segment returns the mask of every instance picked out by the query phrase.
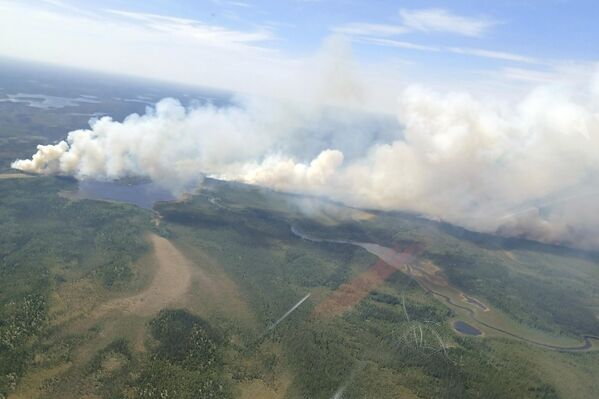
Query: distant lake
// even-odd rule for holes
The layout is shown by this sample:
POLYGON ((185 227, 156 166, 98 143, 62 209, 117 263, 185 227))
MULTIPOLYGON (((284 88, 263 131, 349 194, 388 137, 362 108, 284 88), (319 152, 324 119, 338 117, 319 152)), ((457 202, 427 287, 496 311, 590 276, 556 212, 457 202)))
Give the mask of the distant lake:
POLYGON ((76 199, 90 199, 123 202, 133 204, 146 209, 151 209, 156 202, 161 201, 167 201, 176 199, 170 192, 152 182, 148 182, 135 184, 128 184, 120 182, 106 182, 85 180, 87 181, 80 181, 78 191, 70 193, 65 193, 69 198, 76 199))
POLYGON ((478 336, 482 334, 480 330, 473 326, 465 322, 460 320, 456 320, 453 324, 454 329, 459 332, 466 335, 478 336))
POLYGON ((82 103, 92 103, 96 104, 100 102, 93 96, 89 95, 82 95, 76 98, 72 98, 39 94, 17 93, 19 94, 7 94, 7 98, 1 98, 0 102, 24 103, 31 107, 45 109, 57 109, 67 107, 74 107, 78 106, 82 103))

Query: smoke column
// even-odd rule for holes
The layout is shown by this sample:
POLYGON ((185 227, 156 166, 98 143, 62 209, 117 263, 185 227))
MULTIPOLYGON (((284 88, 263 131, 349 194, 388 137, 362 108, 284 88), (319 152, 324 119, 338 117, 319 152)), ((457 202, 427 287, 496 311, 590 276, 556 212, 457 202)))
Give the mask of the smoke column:
POLYGON ((40 146, 32 158, 13 162, 12 167, 31 173, 71 175, 79 179, 111 180, 126 176, 147 176, 176 193, 200 187, 203 175, 260 185, 279 190, 325 196, 352 206, 386 210, 406 210, 480 231, 588 247, 599 246, 599 202, 596 197, 578 194, 599 185, 599 79, 589 75, 583 83, 539 86, 518 102, 504 103, 484 101, 460 92, 441 93, 414 84, 399 93, 394 118, 357 111, 368 96, 367 90, 357 81, 351 65, 336 60, 335 68, 319 68, 324 72, 301 78, 307 93, 299 100, 238 97, 228 106, 216 107, 211 104, 186 108, 175 99, 164 99, 141 115, 133 114, 121 122, 105 117, 90 122, 90 128, 69 132, 65 140, 53 145, 40 146), (565 191, 573 200, 552 202, 545 199, 559 197, 565 191), (349 98, 344 104, 338 99, 349 98))

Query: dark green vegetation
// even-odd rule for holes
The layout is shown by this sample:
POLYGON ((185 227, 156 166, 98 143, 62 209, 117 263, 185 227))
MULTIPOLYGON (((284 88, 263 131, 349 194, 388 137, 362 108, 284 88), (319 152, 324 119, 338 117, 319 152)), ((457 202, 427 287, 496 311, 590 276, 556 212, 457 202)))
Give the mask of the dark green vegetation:
MULTIPOLYGON (((330 398, 341 388, 346 398, 369 397, 394 398, 400 393, 410 398, 501 397, 548 398, 559 397, 555 382, 531 359, 515 353, 534 354, 542 350, 508 340, 496 346, 493 339, 457 337, 449 325, 453 312, 398 271, 348 311, 338 315, 315 314, 313 309, 339 287, 372 267, 377 258, 352 245, 300 241, 289 229, 294 222, 319 235, 374 240, 387 234, 387 243, 401 248, 414 241, 427 240, 424 257, 435 260, 452 279, 451 253, 464 253, 495 261, 498 268, 511 268, 509 259, 500 263, 500 253, 448 235, 425 222, 399 215, 387 215, 360 222, 347 221, 331 226, 307 220, 292 197, 249 187, 208 181, 204 193, 183 203, 161 203, 156 207, 163 217, 160 232, 178 244, 200 248, 215 259, 236 284, 257 323, 250 324, 237 318, 224 307, 220 313, 201 317, 185 309, 162 311, 146 322, 146 353, 139 352, 130 340, 115 335, 112 343, 98 348, 79 373, 80 379, 57 376, 45 383, 47 396, 76 397, 82 390, 103 397, 151 397, 168 393, 169 397, 240 397, 250 382, 263 381, 265 394, 271 394, 287 380, 280 397, 330 398), (272 331, 263 336, 265 329, 308 292, 313 296, 272 331)), ((2 223, 2 391, 8 394, 33 365, 48 369, 73 362, 94 330, 61 338, 60 327, 48 318, 53 292, 74 281, 87 280, 109 294, 123 292, 135 283, 136 269, 132 266, 147 249, 142 234, 153 229, 150 223, 151 213, 132 206, 94 201, 69 201, 57 195, 60 190, 72 189, 73 181, 53 178, 0 180, 2 223)), ((458 278, 454 284, 462 284, 495 307, 501 304, 485 291, 476 291, 458 278)), ((472 262, 466 272, 473 275, 479 266, 483 276, 485 265, 472 262)), ((544 260, 557 254, 518 252, 544 260)), ((555 328, 553 317, 541 320, 555 328)), ((573 360, 597 355, 578 354, 573 360)), ((567 258, 575 264, 589 261, 567 258)))
POLYGON ((0 282, 0 393, 5 394, 23 373, 39 349, 39 344, 50 332, 48 315, 50 296, 68 282, 87 279, 107 288, 115 289, 124 284, 133 277, 132 266, 134 260, 148 249, 143 237, 143 231, 149 227, 149 216, 132 206, 89 201, 69 202, 58 195, 58 191, 74 187, 74 182, 53 178, 0 179, 0 282))
POLYGON ((190 398, 226 398, 232 396, 228 389, 232 385, 226 382, 223 373, 223 354, 225 347, 225 341, 222 334, 213 330, 208 323, 184 310, 164 310, 148 323, 151 336, 154 340, 147 356, 140 356, 126 339, 118 338, 99 350, 85 367, 79 389, 84 385, 86 393, 92 393, 100 397, 153 398, 157 397, 190 398))
MULTIPOLYGON (((414 221, 409 235, 426 236, 427 243, 424 257, 430 259, 442 268, 451 283, 468 293, 484 300, 505 312, 517 321, 552 333, 576 336, 583 334, 599 335, 599 292, 596 287, 599 276, 599 254, 572 250, 515 239, 502 239, 487 235, 472 233, 450 226, 414 221)), ((389 232, 398 238, 405 234, 405 228, 389 227, 389 232)))
MULTIPOLYGON (((484 257, 468 254, 458 250, 437 254, 432 254, 431 258, 445 269, 451 282, 471 293, 487 298, 493 305, 511 315, 516 320, 553 333, 590 334, 599 335, 599 321, 590 305, 594 299, 590 283, 583 278, 577 279, 572 278, 572 274, 565 270, 553 272, 548 269, 546 274, 530 275, 517 272, 516 268, 535 267, 536 259, 531 263, 524 261, 510 269, 506 261, 488 256, 484 257)), ((555 264, 559 264, 561 256, 547 256, 555 264)))
MULTIPOLYGON (((530 363, 506 351, 496 350, 485 340, 455 337, 449 326, 451 311, 398 272, 350 311, 340 316, 315 317, 310 309, 331 292, 376 262, 375 258, 361 250, 349 245, 300 241, 290 233, 290 225, 294 223, 320 237, 377 242, 402 248, 416 242, 425 242, 423 258, 433 260, 445 268, 452 282, 465 290, 470 288, 467 277, 480 273, 477 290, 468 290, 514 316, 534 311, 539 302, 525 303, 514 309, 500 305, 502 297, 497 290, 485 290, 497 282, 484 272, 490 268, 522 281, 502 283, 508 288, 542 283, 532 275, 516 271, 519 266, 525 272, 528 265, 557 268, 564 257, 542 253, 529 254, 528 263, 505 260, 501 246, 494 249, 449 235, 439 227, 409 216, 384 214, 364 222, 347 221, 331 226, 307 219, 298 205, 301 199, 245 186, 208 182, 205 192, 183 204, 163 203, 157 208, 172 229, 174 239, 191 240, 219 259, 228 274, 234 277, 265 328, 307 292, 319 293, 277 328, 265 342, 279 345, 283 354, 263 361, 265 365, 274 363, 296 376, 288 391, 288 397, 331 398, 337 390, 348 385, 343 397, 362 397, 376 393, 376 397, 397 397, 398 392, 424 397, 532 397, 547 398, 558 397, 552 382, 546 382, 542 373, 531 372, 530 363), (459 267, 451 262, 455 253, 462 256, 459 267), (483 261, 462 264, 469 256, 483 261)), ((576 332, 594 324, 591 305, 593 291, 582 285, 579 290, 586 290, 589 301, 569 299, 563 302, 586 313, 570 314, 576 325, 554 317, 560 311, 547 308, 519 321, 538 325, 532 317, 539 318, 553 331, 576 332)), ((509 292, 516 304, 541 293, 522 287, 509 292)), ((584 272, 593 273, 593 262, 567 257, 569 263, 586 262, 584 272)), ((274 372, 265 366, 259 377, 267 382, 274 372)), ((545 287, 544 295, 559 295, 554 283, 545 287)), ((262 341, 253 351, 273 350, 262 341)), ((565 270, 560 275, 582 284, 565 270)))
MULTIPOLYGON (((466 268, 451 267, 451 253, 491 260, 514 275, 516 266, 500 249, 493 249, 449 235, 429 223, 401 215, 380 215, 362 222, 344 221, 332 226, 308 219, 297 205, 299 198, 239 185, 207 181, 205 191, 185 202, 160 203, 156 208, 163 218, 159 231, 181 247, 196 247, 214 259, 234 282, 256 323, 241 320, 227 307, 201 315, 185 309, 163 311, 145 321, 145 353, 124 334, 112 331, 113 341, 95 348, 88 360, 77 360, 87 341, 105 327, 101 323, 90 330, 64 336, 62 330, 69 324, 57 324, 50 318, 54 292, 75 281, 88 281, 105 295, 93 295, 96 303, 134 287, 137 270, 133 265, 147 249, 143 235, 154 228, 150 223, 151 213, 129 205, 91 201, 67 201, 57 193, 73 187, 73 181, 53 178, 0 180, 3 221, 2 250, 2 392, 19 391, 20 378, 30 372, 67 365, 65 371, 42 381, 42 397, 74 397, 86 393, 102 397, 243 397, 250 384, 260 381, 264 396, 329 398, 341 390, 345 398, 378 397, 464 398, 511 397, 534 398, 579 397, 593 390, 569 391, 555 379, 541 349, 506 339, 457 337, 451 328, 452 311, 398 271, 346 312, 339 314, 315 313, 317 305, 342 286, 373 266, 377 259, 360 248, 346 244, 316 243, 298 239, 289 229, 295 223, 317 235, 392 243, 400 248, 415 242, 426 242, 423 257, 443 266, 451 281, 498 308, 501 304, 485 291, 473 289, 455 272, 466 268), (313 296, 265 336, 266 329, 308 292, 313 296), (81 361, 85 365, 73 376, 68 366, 81 361)), ((524 266, 537 259, 550 260, 560 255, 527 251, 514 251, 524 266)), ((595 352, 555 356, 554 362, 587 362, 598 358, 595 352)), ((490 278, 476 262, 465 271, 490 278)), ((543 321, 557 331, 560 325, 548 316, 543 321)), ((591 261, 578 258, 562 257, 575 265, 591 261)), ((597 374, 588 371, 576 371, 582 380, 597 374)), ((203 304, 190 302, 191 307, 201 311, 203 304)), ((521 278, 536 280, 530 273, 521 278)))
POLYGON ((302 228, 320 237, 379 243, 383 245, 405 247, 414 242, 424 243, 422 257, 431 261, 442 268, 449 281, 455 286, 503 311, 519 322, 551 333, 578 336, 582 334, 599 335, 599 292, 596 285, 599 280, 599 253, 578 251, 521 240, 499 238, 488 235, 473 233, 452 226, 429 222, 406 214, 382 214, 378 218, 358 224, 352 222, 331 227, 321 226, 313 222, 303 222, 302 228))
POLYGON ((225 345, 225 338, 222 333, 214 330, 206 321, 183 310, 171 310, 162 312, 148 324, 152 335, 158 342, 147 364, 143 365, 143 371, 134 384, 133 397, 160 397, 165 394, 169 397, 184 398, 222 398, 231 397, 229 390, 231 385, 226 383, 223 374, 223 353, 225 345))

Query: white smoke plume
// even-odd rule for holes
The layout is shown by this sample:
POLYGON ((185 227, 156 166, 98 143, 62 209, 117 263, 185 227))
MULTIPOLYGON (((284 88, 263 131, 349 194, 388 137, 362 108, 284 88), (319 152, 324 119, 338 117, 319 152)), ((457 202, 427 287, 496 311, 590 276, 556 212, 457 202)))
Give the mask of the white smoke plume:
POLYGON ((343 154, 341 151, 328 149, 323 151, 308 164, 297 163, 291 158, 282 158, 278 156, 267 157, 260 165, 256 163, 244 165, 240 174, 231 176, 232 180, 239 178, 247 183, 265 185, 278 189, 290 190, 304 192, 310 191, 313 188, 322 187, 327 184, 336 172, 338 167, 343 163, 343 154))
MULTIPOLYGON (((56 145, 40 146, 31 159, 14 161, 13 168, 35 173, 72 175, 80 179, 113 179, 132 175, 147 176, 176 192, 197 187, 204 175, 208 175, 251 183, 287 191, 323 195, 354 206, 388 210, 408 210, 477 230, 527 237, 543 241, 595 247, 599 245, 599 202, 593 191, 599 181, 599 78, 590 76, 584 86, 549 85, 535 89, 518 104, 502 104, 480 101, 466 93, 443 94, 418 86, 409 86, 398 95, 396 122, 343 107, 324 105, 327 89, 313 89, 318 98, 308 96, 297 102, 251 98, 237 99, 232 105, 219 108, 209 105, 186 108, 174 99, 162 100, 144 115, 132 115, 121 122, 105 117, 91 122, 90 129, 74 131, 56 145)), ((325 72, 335 75, 332 91, 337 98, 347 89, 354 106, 364 100, 362 85, 352 83, 352 73, 338 73, 340 65, 325 72)), ((330 81, 320 77, 319 83, 330 81)))

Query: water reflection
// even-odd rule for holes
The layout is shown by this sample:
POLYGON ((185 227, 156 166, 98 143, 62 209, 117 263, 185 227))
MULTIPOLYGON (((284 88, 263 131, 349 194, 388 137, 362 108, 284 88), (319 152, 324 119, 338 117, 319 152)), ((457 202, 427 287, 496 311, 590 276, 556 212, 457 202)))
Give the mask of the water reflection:
POLYGON ((120 182, 107 182, 86 180, 79 182, 79 188, 77 192, 68 193, 68 197, 74 199, 89 199, 113 201, 123 202, 133 204, 146 209, 151 209, 156 202, 174 200, 175 198, 170 192, 152 182, 148 182, 132 184, 127 184, 120 182))
POLYGON ((467 335, 478 336, 482 334, 480 330, 473 326, 465 322, 460 320, 456 320, 453 324, 454 329, 458 332, 467 335))

